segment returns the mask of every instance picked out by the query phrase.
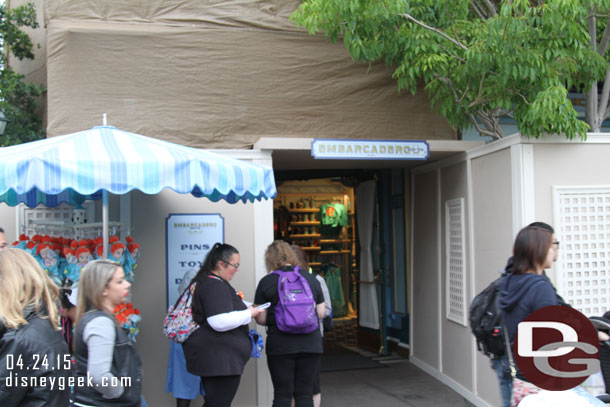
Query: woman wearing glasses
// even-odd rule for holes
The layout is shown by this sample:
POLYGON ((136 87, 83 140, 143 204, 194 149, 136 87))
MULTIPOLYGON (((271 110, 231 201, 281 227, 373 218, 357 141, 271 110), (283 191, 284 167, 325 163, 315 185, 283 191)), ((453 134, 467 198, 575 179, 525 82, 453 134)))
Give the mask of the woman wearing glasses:
POLYGON ((244 367, 250 357, 252 348, 248 333, 248 323, 262 311, 251 306, 247 307, 230 282, 239 268, 240 254, 232 245, 216 243, 206 257, 202 266, 193 280, 196 284, 192 304, 193 318, 201 327, 195 330, 183 345, 188 372, 201 377, 204 385, 206 407, 229 407, 237 391, 244 367))
MULTIPOLYGON (((538 226, 528 226, 519 232, 514 243, 512 272, 503 279, 499 298, 503 321, 508 332, 512 350, 517 330, 518 324, 533 312, 546 306, 559 305, 558 297, 553 286, 543 274, 544 270, 551 267, 556 257, 557 250, 551 230, 538 226)), ((529 382, 517 367, 516 377, 513 381, 512 388, 511 406, 517 406, 524 396, 537 393, 541 390, 529 382)))

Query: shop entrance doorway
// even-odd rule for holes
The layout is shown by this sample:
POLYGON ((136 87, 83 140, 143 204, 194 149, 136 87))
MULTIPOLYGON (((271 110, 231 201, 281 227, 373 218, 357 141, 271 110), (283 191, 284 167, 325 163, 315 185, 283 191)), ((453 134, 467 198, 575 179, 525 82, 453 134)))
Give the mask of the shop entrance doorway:
POLYGON ((406 253, 406 216, 404 170, 400 169, 380 170, 378 177, 377 209, 379 226, 379 250, 375 250, 379 257, 380 291, 380 298, 382 321, 382 341, 379 353, 387 354, 395 344, 409 345, 408 282, 408 271, 406 253))
POLYGON ((406 223, 405 186, 404 168, 384 170, 325 172, 326 177, 303 179, 289 179, 285 173, 277 172, 278 195, 274 202, 274 222, 275 238, 300 246, 307 255, 312 272, 322 274, 331 294, 333 309, 333 330, 325 333, 325 346, 336 346, 358 347, 384 354, 391 352, 397 342, 407 346, 409 339, 408 291, 406 223), (373 182, 373 207, 370 214, 373 225, 370 238, 373 267, 371 276, 364 277, 361 268, 361 231, 358 223, 364 218, 357 213, 360 208, 356 191, 362 182, 373 182), (373 287, 374 296, 362 299, 363 292, 373 287), (375 313, 376 325, 371 323, 371 313, 375 313), (361 323, 361 316, 369 323, 361 323))
MULTIPOLYGON (((409 332, 408 285, 407 238, 407 189, 403 168, 379 170, 375 171, 374 207, 371 212, 373 217, 371 246, 372 254, 373 279, 366 274, 366 267, 362 267, 359 282, 361 303, 359 310, 363 318, 359 321, 358 338, 359 347, 384 355, 396 350, 396 345, 400 345, 404 354, 408 356, 409 332), (374 284, 375 288, 377 315, 374 321, 369 314, 372 303, 369 301, 369 309, 362 309, 367 299, 362 296, 370 288, 370 284, 374 284)), ((357 196, 361 201, 366 200, 366 192, 360 187, 357 196)), ((367 218, 359 218, 365 223, 367 218)))

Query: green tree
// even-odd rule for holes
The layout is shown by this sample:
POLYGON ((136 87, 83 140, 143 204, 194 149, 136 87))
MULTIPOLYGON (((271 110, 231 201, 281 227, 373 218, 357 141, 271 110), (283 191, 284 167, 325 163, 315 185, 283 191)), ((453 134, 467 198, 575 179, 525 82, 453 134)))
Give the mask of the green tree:
POLYGON ((5 132, 0 138, 0 146, 12 145, 44 138, 45 134, 39 112, 38 98, 44 93, 44 87, 26 82, 24 76, 14 71, 7 63, 7 56, 9 52, 21 61, 23 58, 34 59, 33 44, 27 33, 19 27, 37 28, 36 13, 33 3, 29 3, 16 8, 8 9, 4 4, 0 4, 0 39, 2 43, 2 48, 0 76, 0 109, 4 114, 8 122, 5 132))
POLYGON ((499 118, 506 116, 514 118, 522 135, 539 137, 547 133, 565 134, 566 138, 585 137, 588 130, 598 131, 604 118, 609 114, 610 73, 607 56, 610 33, 610 0, 304 0, 291 18, 313 34, 321 31, 334 42, 341 37, 353 58, 366 62, 381 60, 393 68, 399 90, 407 90, 414 94, 423 88, 428 92, 432 104, 455 128, 475 127, 479 133, 497 139, 504 137, 499 118), (586 122, 580 121, 566 93, 574 89, 587 94, 586 122), (599 96, 598 81, 604 80, 604 73, 606 78, 599 96))

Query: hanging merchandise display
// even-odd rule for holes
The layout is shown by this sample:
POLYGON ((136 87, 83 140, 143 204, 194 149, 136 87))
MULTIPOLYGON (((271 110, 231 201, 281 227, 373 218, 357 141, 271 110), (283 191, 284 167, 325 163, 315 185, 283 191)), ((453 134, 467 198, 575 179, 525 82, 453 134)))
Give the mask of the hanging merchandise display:
POLYGON ((346 315, 346 304, 343 292, 341 278, 341 268, 333 265, 327 265, 322 268, 325 274, 325 281, 328 287, 331 299, 333 312, 334 317, 341 317, 346 315))
POLYGON ((340 203, 331 203, 324 203, 320 208, 320 229, 322 235, 326 235, 335 236, 339 235, 343 227, 349 224, 348 216, 346 206, 340 203))
MULTIPOLYGON (((102 241, 101 237, 94 239, 84 239, 76 240, 59 236, 35 235, 30 238, 26 234, 21 234, 18 240, 12 243, 13 247, 20 248, 30 253, 37 261, 59 288, 70 288, 78 283, 81 270, 90 260, 102 258, 102 241)), ((116 261, 118 265, 124 269, 127 281, 134 282, 134 271, 137 267, 137 259, 139 255, 139 246, 130 236, 126 237, 127 246, 116 236, 112 236, 108 239, 111 243, 111 251, 110 260, 116 261), (132 250, 124 250, 129 246, 132 250)))
POLYGON ((279 239, 283 240, 287 239, 290 233, 291 229, 290 225, 291 217, 287 207, 282 205, 278 208, 274 208, 274 237, 277 241, 279 239))
POLYGON ((132 302, 124 302, 116 306, 114 310, 114 314, 117 319, 121 324, 121 327, 126 331, 128 336, 135 342, 136 340, 135 338, 139 332, 137 325, 141 320, 140 312, 139 309, 133 307, 132 302))

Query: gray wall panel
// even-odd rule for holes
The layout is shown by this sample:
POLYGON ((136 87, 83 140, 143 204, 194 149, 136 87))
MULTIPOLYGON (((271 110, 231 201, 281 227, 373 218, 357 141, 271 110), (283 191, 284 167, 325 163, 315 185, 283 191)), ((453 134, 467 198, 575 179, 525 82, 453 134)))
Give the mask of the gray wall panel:
MULTIPOLYGON (((496 272, 503 268, 507 259, 511 255, 513 241, 512 230, 512 200, 511 177, 511 160, 510 149, 504 149, 486 156, 480 157, 472 160, 472 174, 474 237, 473 242, 475 248, 474 255, 474 289, 475 294, 481 291, 492 281, 500 275, 496 272)), ((500 405, 499 387, 497 377, 491 368, 489 359, 477 351, 476 362, 476 382, 479 397, 493 405, 500 405)))
POLYGON ((470 329, 446 318, 447 310, 446 292, 447 286, 447 269, 446 248, 445 201, 457 198, 464 198, 464 219, 465 241, 463 247, 466 255, 464 269, 466 276, 465 282, 466 310, 469 304, 470 293, 469 258, 468 207, 467 170, 466 161, 441 169, 441 228, 443 237, 441 241, 441 287, 442 309, 441 316, 443 373, 447 374, 451 378, 465 387, 472 389, 472 354, 470 329))
POLYGON ((438 326, 439 299, 438 294, 438 283, 437 228, 438 223, 437 208, 437 184, 435 171, 415 176, 414 181, 413 217, 412 221, 413 229, 413 311, 413 331, 412 335, 414 356, 433 367, 439 369, 438 344, 439 333, 438 326))

